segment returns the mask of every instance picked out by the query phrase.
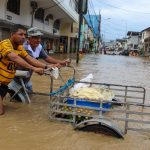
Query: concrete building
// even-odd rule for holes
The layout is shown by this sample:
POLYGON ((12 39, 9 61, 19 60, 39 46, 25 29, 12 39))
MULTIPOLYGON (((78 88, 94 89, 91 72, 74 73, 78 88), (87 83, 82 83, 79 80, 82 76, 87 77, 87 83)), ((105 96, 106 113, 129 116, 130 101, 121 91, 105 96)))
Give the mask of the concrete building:
POLYGON ((104 42, 105 49, 107 50, 114 51, 116 43, 116 41, 110 41, 108 42, 104 42))
POLYGON ((115 50, 118 51, 127 50, 127 39, 125 38, 121 39, 116 39, 115 50))
POLYGON ((64 1, 58 0, 0 0, 0 40, 1 40, 8 37, 11 26, 11 25, 16 24, 21 24, 26 26, 27 27, 35 26, 42 30, 44 34, 43 39, 43 44, 44 44, 48 43, 50 48, 51 49, 55 51, 60 51, 60 43, 63 44, 63 52, 69 52, 72 44, 75 40, 72 42, 72 37, 75 38, 77 34, 71 35, 67 34, 72 30, 73 26, 74 23, 78 23, 78 18, 79 16, 77 12, 77 1, 75 0, 62 0, 64 1))
POLYGON ((142 38, 143 50, 145 54, 146 55, 150 55, 150 27, 147 28, 141 31, 142 33, 142 38))
POLYGON ((130 50, 140 50, 140 48, 139 48, 141 44, 141 33, 139 32, 132 31, 128 31, 127 36, 128 36, 127 41, 127 49, 130 50))

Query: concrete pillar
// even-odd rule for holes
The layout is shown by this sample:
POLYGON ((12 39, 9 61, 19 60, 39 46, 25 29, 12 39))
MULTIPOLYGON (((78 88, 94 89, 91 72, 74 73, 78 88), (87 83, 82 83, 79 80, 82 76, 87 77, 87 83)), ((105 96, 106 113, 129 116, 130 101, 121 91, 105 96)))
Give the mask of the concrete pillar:
POLYGON ((68 41, 67 46, 68 44, 67 48, 68 46, 67 53, 71 52, 70 51, 70 37, 68 35, 68 41))

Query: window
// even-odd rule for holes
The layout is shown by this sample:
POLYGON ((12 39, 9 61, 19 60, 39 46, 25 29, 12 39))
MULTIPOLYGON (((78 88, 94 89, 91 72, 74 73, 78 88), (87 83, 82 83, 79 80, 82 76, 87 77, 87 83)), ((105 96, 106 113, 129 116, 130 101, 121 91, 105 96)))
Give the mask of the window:
POLYGON ((55 30, 56 29, 59 30, 60 26, 60 20, 58 19, 56 19, 53 26, 55 30))
POLYGON ((53 20, 53 15, 52 14, 48 14, 45 19, 45 21, 48 21, 49 19, 53 20))
POLYGON ((134 45, 134 49, 138 49, 138 45, 134 45))
POLYGON ((18 15, 20 14, 20 0, 8 0, 7 5, 7 10, 14 13, 18 15))
POLYGON ((47 25, 49 25, 49 20, 53 20, 53 15, 52 14, 48 14, 45 18, 45 22, 43 22, 47 25))
POLYGON ((44 21, 44 9, 42 8, 38 8, 36 12, 35 13, 35 19, 36 19, 43 23, 44 21))

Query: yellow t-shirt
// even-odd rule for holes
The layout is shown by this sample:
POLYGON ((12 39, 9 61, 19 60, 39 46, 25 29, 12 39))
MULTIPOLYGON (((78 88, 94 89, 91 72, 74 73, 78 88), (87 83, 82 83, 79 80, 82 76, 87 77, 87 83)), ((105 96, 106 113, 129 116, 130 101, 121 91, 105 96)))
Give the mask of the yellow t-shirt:
POLYGON ((15 49, 14 49, 9 39, 7 39, 0 42, 0 83, 5 85, 9 84, 14 77, 15 76, 16 68, 16 63, 10 60, 7 56, 9 53, 13 52, 22 57, 23 58, 27 56, 28 54, 24 49, 22 45, 19 45, 16 51, 15 49))

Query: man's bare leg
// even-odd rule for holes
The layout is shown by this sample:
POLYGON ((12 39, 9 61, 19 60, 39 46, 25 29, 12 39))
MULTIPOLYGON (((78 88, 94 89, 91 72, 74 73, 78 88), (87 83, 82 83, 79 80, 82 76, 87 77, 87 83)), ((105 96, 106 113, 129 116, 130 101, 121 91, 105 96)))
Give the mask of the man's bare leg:
POLYGON ((0 115, 3 115, 5 111, 4 110, 3 100, 1 96, 0 97, 0 115))

